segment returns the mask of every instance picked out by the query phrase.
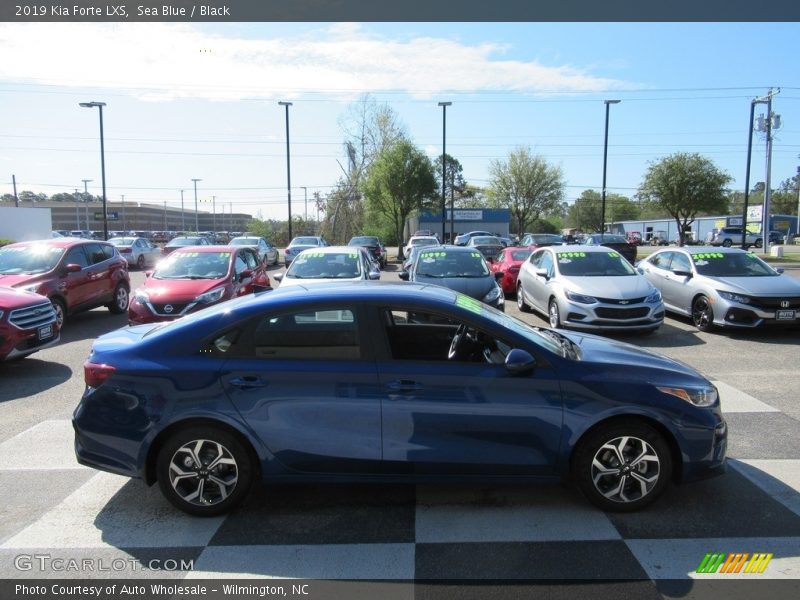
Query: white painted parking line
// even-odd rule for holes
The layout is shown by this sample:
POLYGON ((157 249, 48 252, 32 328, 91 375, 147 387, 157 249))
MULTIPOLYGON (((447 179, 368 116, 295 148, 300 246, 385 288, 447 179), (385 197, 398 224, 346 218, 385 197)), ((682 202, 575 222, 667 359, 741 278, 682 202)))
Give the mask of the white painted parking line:
POLYGON ((79 469, 87 469, 77 463, 74 450, 74 432, 70 420, 48 420, 40 423, 0 444, 0 470, 79 469))
POLYGON ((201 547, 208 544, 225 517, 199 519, 180 512, 164 500, 157 486, 148 487, 143 482, 105 473, 99 473, 32 524, 2 544, 1 548, 88 548, 109 547, 124 548, 147 547, 201 547))
POLYGON ((786 538, 720 538, 698 539, 630 539, 624 541, 651 579, 748 579, 752 580, 773 579, 795 579, 800 577, 800 538, 788 537, 786 538), (772 553, 773 557, 769 561, 763 573, 744 573, 744 568, 738 573, 722 573, 720 568, 717 573, 696 573, 707 553, 721 553, 725 555, 732 553, 746 553, 750 555, 747 560, 751 560, 754 553, 772 553))
POLYGON ((411 543, 399 544, 363 544, 275 546, 214 546, 206 548, 195 562, 194 569, 187 575, 187 579, 260 578, 319 579, 373 579, 408 580, 414 577, 415 544, 411 543))
POLYGON ((779 410, 745 393, 730 385, 720 381, 713 381, 719 392, 722 405, 722 409, 723 413, 741 413, 764 412, 780 412, 779 410))
POLYGON ((758 460, 729 460, 730 465, 763 490, 770 496, 800 516, 800 460, 792 459, 760 459, 758 460))

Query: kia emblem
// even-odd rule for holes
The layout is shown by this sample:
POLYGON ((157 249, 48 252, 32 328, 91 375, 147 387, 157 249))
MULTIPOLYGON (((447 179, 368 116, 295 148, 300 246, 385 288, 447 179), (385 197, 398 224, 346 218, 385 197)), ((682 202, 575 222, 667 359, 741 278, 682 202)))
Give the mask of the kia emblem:
POLYGON ((169 314, 170 313, 173 311, 173 306, 170 304, 168 304, 164 306, 164 311, 169 314))

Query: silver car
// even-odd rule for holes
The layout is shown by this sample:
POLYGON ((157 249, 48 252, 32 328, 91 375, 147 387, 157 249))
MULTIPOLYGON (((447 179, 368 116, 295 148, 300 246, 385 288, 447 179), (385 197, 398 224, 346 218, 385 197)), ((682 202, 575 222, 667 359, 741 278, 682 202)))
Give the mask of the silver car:
POLYGON ((638 264, 639 271, 661 291, 666 310, 690 317, 698 330, 707 331, 715 327, 755 328, 765 324, 800 324, 800 281, 781 275, 782 271, 774 269, 755 255, 737 248, 691 247, 659 250, 638 264))
POLYGON ((517 303, 520 310, 526 313, 532 309, 547 317, 552 328, 566 327, 588 330, 627 331, 655 331, 664 321, 664 307, 660 293, 648 280, 635 270, 621 254, 606 247, 570 245, 539 248, 521 265, 517 282, 517 303))
POLYGON ((267 265, 277 265, 279 261, 279 251, 266 240, 262 237, 254 236, 239 236, 229 240, 228 245, 241 246, 247 246, 255 248, 258 254, 259 259, 267 265))
POLYGON ((121 256, 128 262, 129 266, 137 268, 141 270, 149 266, 154 266, 162 257, 162 253, 161 249, 150 241, 140 237, 113 237, 108 242, 116 246, 121 256))

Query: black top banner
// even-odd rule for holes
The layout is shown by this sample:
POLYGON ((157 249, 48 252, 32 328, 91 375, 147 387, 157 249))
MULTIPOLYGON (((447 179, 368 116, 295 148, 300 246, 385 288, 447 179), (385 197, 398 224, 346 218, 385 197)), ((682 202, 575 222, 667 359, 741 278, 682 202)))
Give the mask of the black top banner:
POLYGON ((548 22, 760 22, 800 21, 800 2, 792 0, 453 0, 135 0, 5 0, 0 5, 0 22, 130 22, 165 21, 248 22, 548 22))

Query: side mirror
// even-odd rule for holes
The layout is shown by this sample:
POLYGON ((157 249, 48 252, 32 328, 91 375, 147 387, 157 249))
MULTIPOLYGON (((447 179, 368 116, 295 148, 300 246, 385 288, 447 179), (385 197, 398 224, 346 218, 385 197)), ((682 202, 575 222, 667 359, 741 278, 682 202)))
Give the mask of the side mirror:
POLYGON ((249 278, 253 276, 253 271, 249 269, 245 269, 245 270, 238 274, 238 281, 241 282, 245 280, 243 279, 249 278))
POLYGON ((146 278, 150 278, 153 275, 154 271, 152 270, 148 270, 150 271, 145 271, 145 273, 144 273, 146 278))
POLYGON ((400 279, 404 281, 409 281, 409 279, 410 275, 408 271, 404 271, 399 274, 400 279))
POLYGON ((501 271, 498 271, 494 273, 495 280, 498 281, 499 281, 504 277, 505 273, 501 271))
POLYGON ((678 276, 686 277, 691 278, 693 277, 693 273, 691 271, 683 270, 674 270, 673 273, 678 276))
POLYGON ((83 269, 82 268, 79 264, 74 263, 70 263, 65 266, 66 271, 69 273, 79 272, 83 269))
POLYGON ((505 360, 505 366, 507 371, 514 375, 522 375, 530 373, 533 371, 536 365, 536 359, 525 350, 515 348, 510 351, 505 360))
POLYGON ((535 269, 537 270, 535 272, 537 276, 542 277, 546 279, 549 279, 547 269, 535 269))
POLYGON ((783 274, 784 272, 784 268, 780 267, 775 268, 775 270, 778 274, 783 274))
POLYGON ((380 271, 370 271, 368 275, 368 279, 371 280, 379 280, 381 276, 381 275, 380 271))
POLYGON ((279 282, 281 282, 284 277, 285 274, 283 273, 277 273, 273 275, 272 274, 273 279, 274 279, 279 282))

